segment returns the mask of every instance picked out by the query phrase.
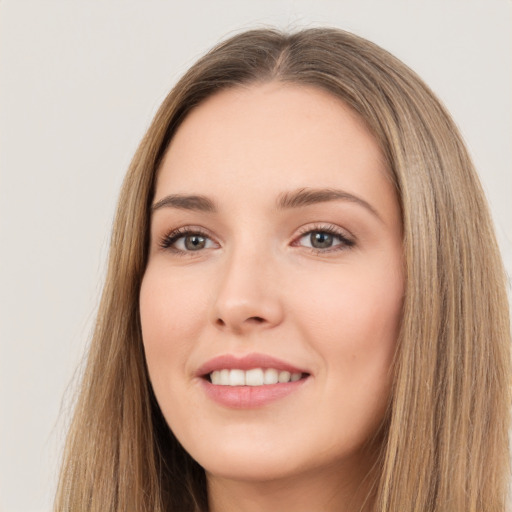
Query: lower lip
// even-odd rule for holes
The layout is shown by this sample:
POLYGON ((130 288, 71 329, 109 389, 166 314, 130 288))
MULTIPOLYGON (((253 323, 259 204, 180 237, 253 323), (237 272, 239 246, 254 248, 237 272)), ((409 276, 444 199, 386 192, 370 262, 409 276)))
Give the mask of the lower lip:
POLYGON ((236 386, 214 385, 206 379, 202 379, 202 385, 208 397, 217 403, 226 407, 238 409, 248 409, 262 407, 285 397, 297 391, 301 388, 308 378, 306 377, 294 382, 257 386, 236 386))

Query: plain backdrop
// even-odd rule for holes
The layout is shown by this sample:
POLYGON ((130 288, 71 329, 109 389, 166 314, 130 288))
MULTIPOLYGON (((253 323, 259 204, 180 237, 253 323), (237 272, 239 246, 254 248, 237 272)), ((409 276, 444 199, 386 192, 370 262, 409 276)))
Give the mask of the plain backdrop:
POLYGON ((271 25, 291 29, 327 24, 350 30, 375 42, 395 54, 420 74, 448 107, 463 132, 489 198, 509 276, 512 272, 512 65, 511 0, 288 0, 86 1, 0 0, 0 511, 5 512, 50 511, 58 463, 70 410, 73 375, 85 351, 100 293, 112 217, 121 181, 138 143, 164 96, 189 65, 214 43, 242 29, 271 25))

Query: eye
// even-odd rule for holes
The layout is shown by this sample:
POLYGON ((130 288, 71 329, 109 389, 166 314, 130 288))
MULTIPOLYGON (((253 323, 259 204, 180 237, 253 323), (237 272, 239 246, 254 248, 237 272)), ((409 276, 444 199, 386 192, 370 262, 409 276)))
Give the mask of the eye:
POLYGON ((200 234, 192 234, 190 235, 182 236, 175 241, 174 245, 181 250, 186 250, 195 251, 206 248, 208 245, 209 240, 205 237, 200 234))
POLYGON ((300 239, 305 239, 304 245, 319 249, 326 249, 332 247, 335 243, 335 235, 326 232, 314 231, 300 239))
POLYGON ((352 246, 356 243, 337 228, 329 226, 306 231, 300 236, 296 244, 305 247, 309 248, 317 252, 327 252, 345 249, 352 246))
POLYGON ((165 236, 162 240, 160 244, 162 248, 171 250, 178 253, 197 252, 206 249, 216 247, 215 242, 204 233, 195 230, 185 229, 177 229, 165 236))

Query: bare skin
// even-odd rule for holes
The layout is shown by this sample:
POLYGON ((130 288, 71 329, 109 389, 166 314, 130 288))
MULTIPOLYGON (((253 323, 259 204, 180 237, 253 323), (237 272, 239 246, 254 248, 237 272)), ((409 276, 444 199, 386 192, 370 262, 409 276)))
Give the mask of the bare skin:
MULTIPOLYGON (((159 171, 152 213, 150 256, 139 296, 144 346, 152 385, 166 421, 187 451, 206 469, 211 512, 255 512, 283 510, 298 512, 359 512, 368 491, 366 476, 374 462, 374 452, 362 449, 382 423, 389 395, 390 371, 399 326, 404 287, 400 209, 378 145, 358 117, 339 100, 317 89, 273 82, 224 91, 212 97, 191 112, 175 134, 159 171), (298 370, 299 381, 259 385, 248 392, 246 385, 213 384, 214 370, 233 378, 238 360, 264 368, 283 365, 275 371, 286 376, 285 365, 298 370), (265 365, 265 357, 277 362, 265 365)), ((238 373, 249 379, 244 367, 238 373)))

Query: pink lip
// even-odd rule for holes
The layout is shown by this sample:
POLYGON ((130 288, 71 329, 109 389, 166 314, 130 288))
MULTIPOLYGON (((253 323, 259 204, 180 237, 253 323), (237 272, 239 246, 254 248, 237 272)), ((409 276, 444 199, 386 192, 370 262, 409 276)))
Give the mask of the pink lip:
POLYGON ((291 373, 308 373, 306 370, 298 368, 286 362, 265 354, 252 353, 241 357, 237 357, 231 354, 227 354, 215 357, 204 364, 197 370, 196 375, 202 377, 216 370, 227 369, 234 369, 249 370, 255 368, 273 368, 280 371, 288 371, 291 373))
POLYGON ((236 409, 249 409, 261 407, 287 396, 301 388, 308 379, 309 375, 293 382, 259 386, 228 386, 214 385, 204 377, 213 371, 224 369, 238 369, 247 370, 255 368, 273 368, 280 371, 288 371, 292 373, 309 374, 304 370, 296 367, 288 363, 264 354, 250 354, 242 357, 226 354, 212 359, 208 361, 198 369, 195 376, 200 377, 201 387, 210 399, 223 406, 236 409))

